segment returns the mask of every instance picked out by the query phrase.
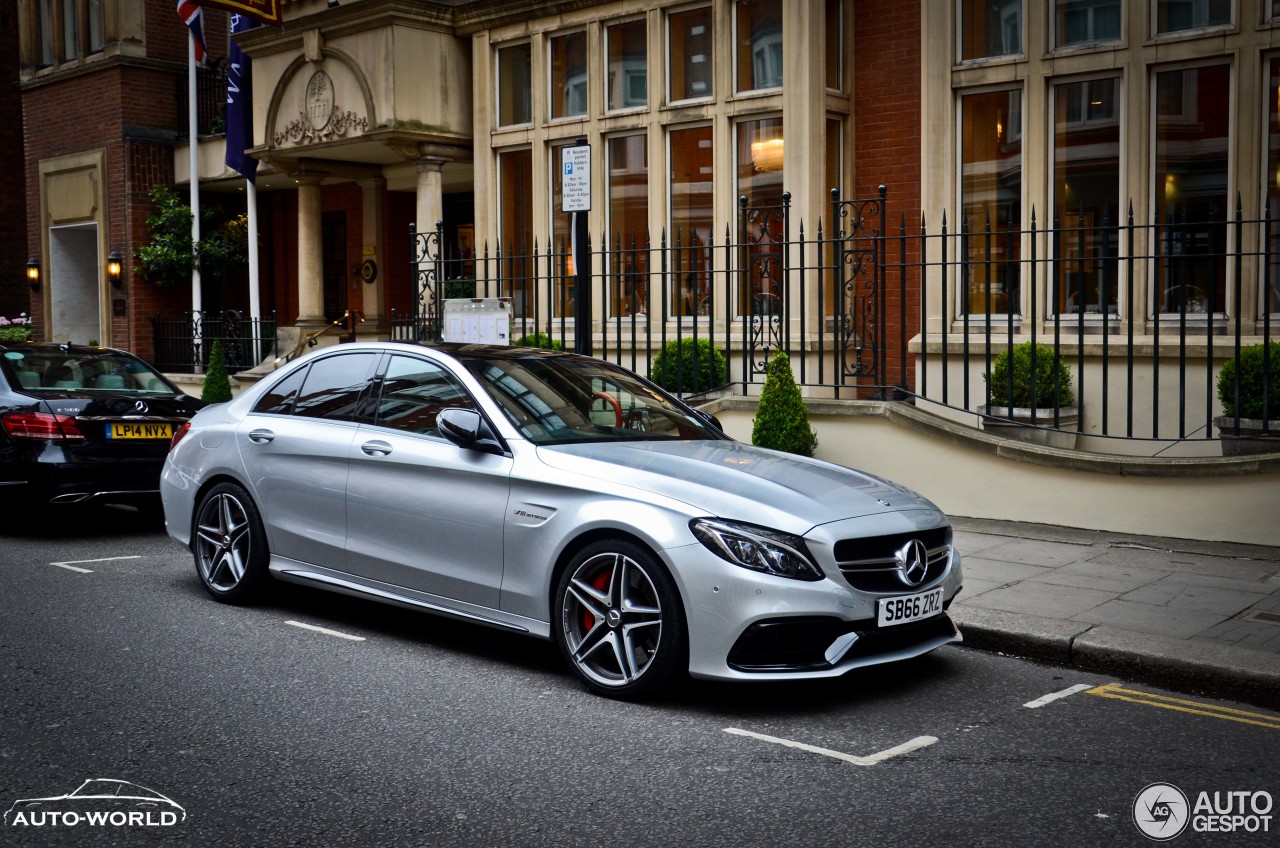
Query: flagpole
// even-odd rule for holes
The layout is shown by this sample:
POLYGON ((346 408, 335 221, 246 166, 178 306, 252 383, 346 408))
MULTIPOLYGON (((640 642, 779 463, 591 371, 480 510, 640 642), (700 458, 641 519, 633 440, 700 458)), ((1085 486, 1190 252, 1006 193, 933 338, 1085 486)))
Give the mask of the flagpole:
MULTIPOLYGON (((188 93, 189 113, 188 118, 189 140, 189 202, 192 212, 192 237, 193 245, 200 242, 200 224, 197 104, 197 73, 195 35, 189 32, 188 43, 188 93)), ((201 282, 200 270, 197 262, 192 271, 192 312, 199 313, 202 309, 201 282)), ((193 320, 194 333, 193 339, 198 352, 201 340, 200 321, 193 320)), ((198 370, 203 362, 198 359, 195 364, 198 370)))
POLYGON ((250 315, 254 326, 258 327, 261 316, 259 272, 258 261, 258 229, 256 195, 256 187, 254 181, 246 179, 246 195, 248 238, 249 287, 250 315))

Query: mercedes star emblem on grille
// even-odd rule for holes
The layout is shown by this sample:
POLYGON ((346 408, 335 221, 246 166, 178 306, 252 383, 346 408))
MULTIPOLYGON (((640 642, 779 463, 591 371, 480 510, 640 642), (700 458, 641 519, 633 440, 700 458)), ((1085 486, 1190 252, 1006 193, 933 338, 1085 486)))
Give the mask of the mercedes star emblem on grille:
POLYGON ((926 577, 928 568, 928 555, 924 544, 918 539, 913 539, 895 553, 899 577, 906 586, 913 587, 920 585, 926 577))
POLYGON ((140 400, 135 403, 135 410, 139 413, 147 413, 149 409, 148 405, 140 400))

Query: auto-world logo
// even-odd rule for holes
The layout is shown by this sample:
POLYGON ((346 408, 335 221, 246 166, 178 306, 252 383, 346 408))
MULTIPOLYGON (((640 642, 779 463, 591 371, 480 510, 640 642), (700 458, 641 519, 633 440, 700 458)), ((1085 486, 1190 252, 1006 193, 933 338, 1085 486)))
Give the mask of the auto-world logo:
POLYGON ((89 779, 69 794, 40 798, 16 800, 4 815, 5 827, 162 827, 173 826, 185 820, 186 812, 184 808, 163 794, 136 784, 117 779, 89 779))
POLYGON ((1145 787, 1133 801, 1133 822, 1143 834, 1156 841, 1168 841, 1180 835, 1189 827, 1194 833, 1229 833, 1270 834, 1274 801, 1268 791, 1233 790, 1201 791, 1196 794, 1194 802, 1176 786, 1168 783, 1154 783, 1145 787))

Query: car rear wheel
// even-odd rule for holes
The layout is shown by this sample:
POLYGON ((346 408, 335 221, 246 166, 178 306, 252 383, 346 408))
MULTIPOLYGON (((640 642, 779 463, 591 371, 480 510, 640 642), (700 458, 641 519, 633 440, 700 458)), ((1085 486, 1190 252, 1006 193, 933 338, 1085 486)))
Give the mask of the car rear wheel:
POLYGON ((215 486, 206 493, 197 511, 193 550, 197 572, 205 588, 218 600, 227 603, 247 603, 259 594, 268 576, 268 551, 264 529, 259 512, 246 491, 236 483, 224 482, 215 486))
POLYGON ((687 670, 687 632, 677 588, 661 563, 648 550, 626 540, 594 542, 579 553, 565 570, 557 588, 554 632, 562 653, 572 670, 594 692, 619 699, 633 699, 647 696, 667 686, 687 670))

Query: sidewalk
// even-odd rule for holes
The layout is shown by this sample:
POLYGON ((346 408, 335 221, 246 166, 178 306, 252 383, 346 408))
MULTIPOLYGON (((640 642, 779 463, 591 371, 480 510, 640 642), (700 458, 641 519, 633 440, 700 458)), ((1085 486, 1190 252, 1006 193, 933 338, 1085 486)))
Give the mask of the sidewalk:
POLYGON ((964 588, 950 609, 969 646, 1157 684, 1184 691, 1280 709, 1280 548, 1147 537, 980 519, 954 519, 955 543, 963 557, 964 588))

